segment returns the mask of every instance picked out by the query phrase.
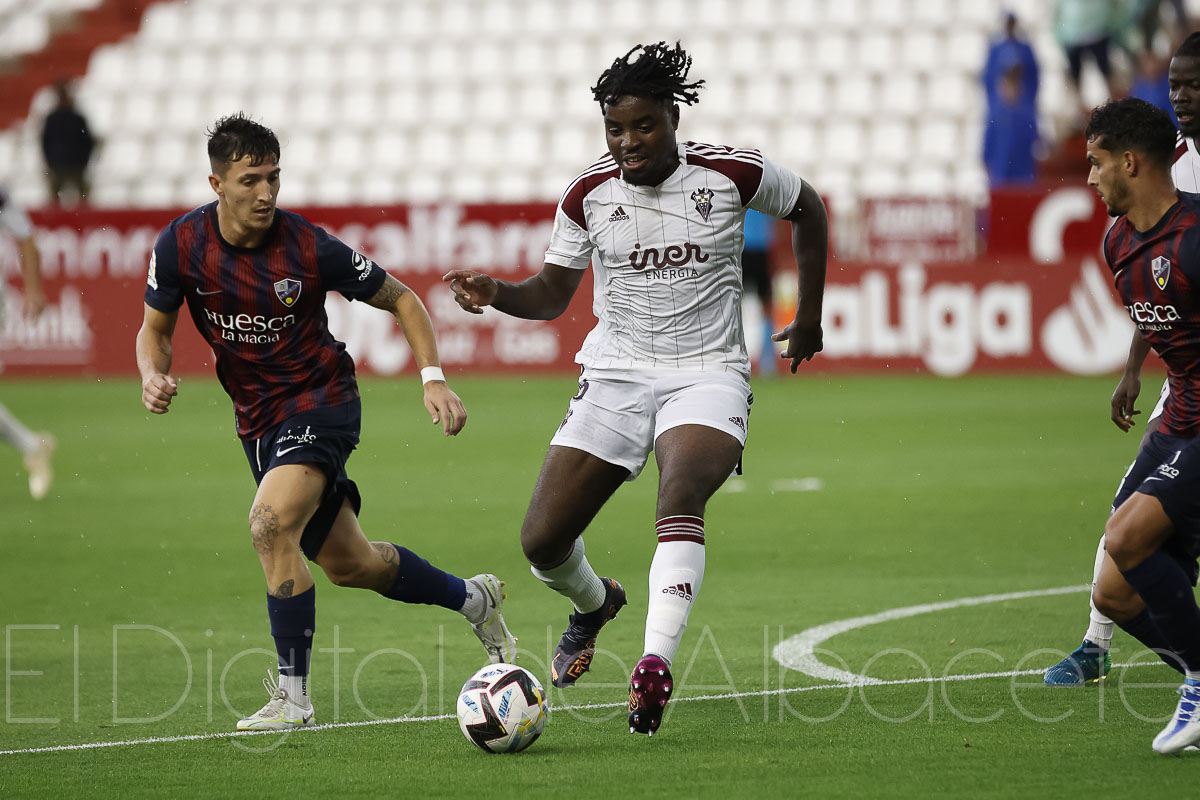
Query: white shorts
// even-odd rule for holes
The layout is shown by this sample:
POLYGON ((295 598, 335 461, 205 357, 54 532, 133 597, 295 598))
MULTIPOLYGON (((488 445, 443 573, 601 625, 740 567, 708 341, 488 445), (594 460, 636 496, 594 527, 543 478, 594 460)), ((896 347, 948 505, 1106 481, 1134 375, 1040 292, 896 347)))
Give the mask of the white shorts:
POLYGON ((698 424, 726 432, 744 446, 747 434, 749 411, 753 398, 748 382, 737 373, 685 371, 670 369, 610 369, 600 370, 585 368, 579 380, 579 393, 571 399, 567 414, 550 443, 585 451, 605 461, 629 469, 631 481, 640 474, 658 437, 667 430, 684 424, 698 424))

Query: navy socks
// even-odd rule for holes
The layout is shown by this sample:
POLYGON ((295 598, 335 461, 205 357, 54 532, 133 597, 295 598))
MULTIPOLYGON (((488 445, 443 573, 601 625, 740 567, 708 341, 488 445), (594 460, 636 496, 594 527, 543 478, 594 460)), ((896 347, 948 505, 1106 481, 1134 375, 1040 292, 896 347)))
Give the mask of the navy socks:
POLYGON ((393 544, 399 556, 399 565, 396 579, 383 596, 406 603, 438 605, 456 611, 462 609, 466 599, 465 582, 460 578, 436 568, 427 561, 406 548, 393 544))
MULTIPOLYGON (((1186 670, 1200 670, 1200 609, 1197 605, 1190 581, 1178 563, 1160 548, 1142 562, 1129 570, 1122 570, 1122 574, 1145 601, 1147 618, 1157 630, 1162 641, 1162 647, 1177 654, 1186 670)), ((1128 627, 1140 616, 1121 626, 1144 643, 1149 643, 1128 627)))
POLYGON ((300 685, 306 684, 312 647, 313 634, 315 627, 315 586, 296 596, 285 598, 278 598, 268 594, 267 603, 272 635, 277 648, 280 675, 284 678, 302 679, 300 685))

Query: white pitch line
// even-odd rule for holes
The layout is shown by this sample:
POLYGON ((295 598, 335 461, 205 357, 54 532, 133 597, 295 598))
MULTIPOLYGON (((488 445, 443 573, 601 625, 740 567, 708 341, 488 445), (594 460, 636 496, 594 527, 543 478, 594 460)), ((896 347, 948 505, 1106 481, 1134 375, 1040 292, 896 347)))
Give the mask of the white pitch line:
POLYGON ((1084 585, 961 598, 949 601, 892 609, 875 614, 831 622, 808 629, 782 642, 773 649, 772 656, 783 666, 821 680, 828 680, 851 685, 885 685, 885 681, 832 667, 819 660, 814 652, 821 644, 839 634, 870 625, 932 612, 1020 599, 1072 593, 1090 590, 1090 584, 1084 585))
MULTIPOLYGON (((385 719, 323 724, 284 732, 266 731, 223 732, 150 738, 0 750, 0 756, 89 750, 140 745, 241 738, 249 736, 304 734, 313 732, 378 725, 437 721, 454 719, 454 713, 416 717, 402 717, 385 719)), ((677 697, 672 698, 674 702, 716 701, 758 697, 767 697, 830 690, 846 690, 860 687, 845 682, 810 686, 677 697)), ((1044 668, 1013 671, 918 677, 892 680, 873 679, 871 686, 896 686, 931 683, 944 683, 1038 675, 1044 673, 1044 668)), ((627 701, 583 704, 552 707, 550 711, 577 711, 627 707, 627 701)), ((1157 662, 1138 662, 1134 663, 1114 663, 1113 668, 1155 666, 1157 662)))

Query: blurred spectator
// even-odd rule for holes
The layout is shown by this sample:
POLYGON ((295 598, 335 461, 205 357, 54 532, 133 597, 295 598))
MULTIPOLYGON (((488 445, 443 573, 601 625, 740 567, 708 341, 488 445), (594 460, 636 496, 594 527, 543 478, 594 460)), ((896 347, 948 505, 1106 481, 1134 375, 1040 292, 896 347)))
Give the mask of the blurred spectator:
MULTIPOLYGON (((24 281, 23 292, 23 312, 26 319, 31 321, 41 314, 47 304, 41 283, 40 258, 33 237, 31 221, 25 211, 10 198, 4 187, 0 185, 0 229, 17 243, 24 281)), ((0 404, 0 439, 13 445, 22 453, 29 478, 29 490, 34 499, 42 499, 48 492, 52 479, 51 458, 55 445, 54 437, 44 432, 32 432, 11 414, 6 407, 0 404)), ((4 283, 0 280, 0 323, 2 323, 7 305, 4 295, 4 283)))
POLYGON ((1170 97, 1168 74, 1170 59, 1157 56, 1153 50, 1145 50, 1137 56, 1137 68, 1128 95, 1147 101, 1166 111, 1170 116, 1174 124, 1178 127, 1178 123, 1170 97))
POLYGON ((85 203, 90 187, 87 171, 95 143, 86 119, 76 107, 68 84, 61 80, 56 86, 57 104, 44 121, 42 133, 42 149, 47 168, 47 176, 51 202, 61 206, 65 190, 73 188, 81 203, 85 203))
MULTIPOLYGON (((1133 7, 1133 16, 1142 37, 1141 45, 1143 50, 1149 52, 1154 50, 1154 39, 1161 25, 1161 8, 1164 0, 1134 0, 1133 7)), ((1183 0, 1168 0, 1173 11, 1178 29, 1172 38, 1185 34, 1189 31, 1190 27, 1187 14, 1185 10, 1183 0)), ((1134 95, 1148 100, 1141 95, 1134 95)))
POLYGON ((1005 15, 1003 34, 991 41, 982 76, 989 110, 998 106, 1003 74, 1015 64, 1021 66, 1021 98, 1035 110, 1040 77, 1038 63, 1031 45, 1019 32, 1017 16, 1011 12, 1005 15))
POLYGON ((761 330, 758 335, 761 342, 757 365, 760 375, 773 374, 776 370, 776 344, 770 339, 773 332, 772 285, 770 265, 770 252, 776 220, 751 209, 747 209, 743 225, 744 243, 742 262, 743 270, 743 285, 754 292, 761 306, 762 314, 761 330))
POLYGON ((1074 92, 1079 120, 1085 120, 1089 115, 1089 104, 1085 102, 1082 93, 1082 70, 1085 56, 1091 60, 1104 78, 1109 99, 1122 96, 1114 79, 1109 53, 1113 27, 1123 14, 1123 5, 1117 0, 1055 0, 1055 28, 1057 40, 1064 50, 1068 61, 1070 82, 1074 92))
POLYGON ((1024 69, 1018 62, 1005 67, 999 78, 995 105, 989 104, 989 118, 985 129, 983 157, 992 188, 1031 184, 1037 179, 1037 166, 1035 150, 1039 140, 1035 106, 1025 94, 1027 83, 1024 77, 1024 69))
POLYGON ((1039 67, 1032 48, 1019 32, 1016 14, 1009 13, 1005 15, 1003 32, 991 42, 982 75, 986 97, 987 113, 983 147, 983 156, 991 187, 1027 184, 1036 180, 1036 164, 1034 151, 1038 141, 1037 118, 1037 96, 1039 85, 1039 67))

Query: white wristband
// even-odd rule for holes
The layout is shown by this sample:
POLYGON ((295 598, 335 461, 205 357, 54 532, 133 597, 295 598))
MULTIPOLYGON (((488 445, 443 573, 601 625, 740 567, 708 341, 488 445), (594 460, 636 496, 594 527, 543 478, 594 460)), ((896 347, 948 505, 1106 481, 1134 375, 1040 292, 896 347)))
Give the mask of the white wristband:
POLYGON ((423 385, 433 381, 438 381, 445 382, 445 377, 441 368, 436 366, 425 367, 420 370, 421 378, 423 385))

